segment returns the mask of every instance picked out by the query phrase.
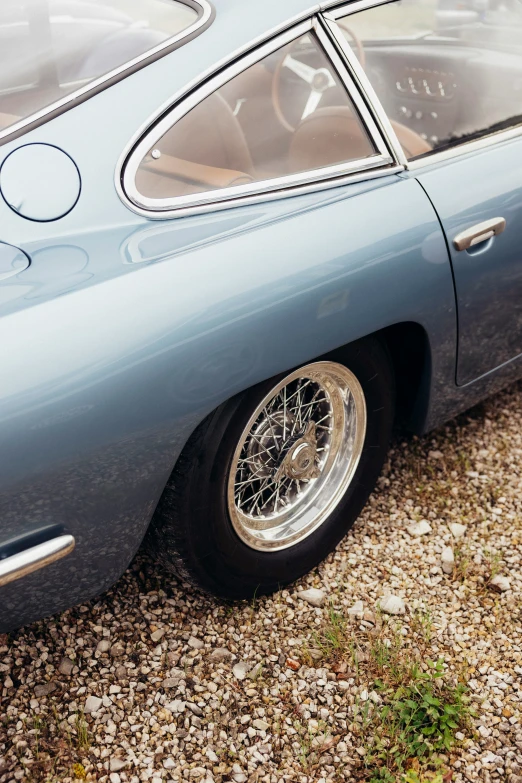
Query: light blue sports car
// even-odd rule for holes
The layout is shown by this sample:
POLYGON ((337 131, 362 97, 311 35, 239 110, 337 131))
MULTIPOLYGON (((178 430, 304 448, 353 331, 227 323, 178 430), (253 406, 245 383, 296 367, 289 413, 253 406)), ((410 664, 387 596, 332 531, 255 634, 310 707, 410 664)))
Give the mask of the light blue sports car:
POLYGON ((218 597, 241 598, 276 590, 314 567, 337 545, 358 516, 380 472, 393 424, 424 433, 522 374, 522 5, 516 0, 459 5, 458 0, 347 1, 240 0, 114 0, 1 0, 0 16, 0 631, 17 627, 105 591, 124 571, 145 537, 166 570, 218 597))

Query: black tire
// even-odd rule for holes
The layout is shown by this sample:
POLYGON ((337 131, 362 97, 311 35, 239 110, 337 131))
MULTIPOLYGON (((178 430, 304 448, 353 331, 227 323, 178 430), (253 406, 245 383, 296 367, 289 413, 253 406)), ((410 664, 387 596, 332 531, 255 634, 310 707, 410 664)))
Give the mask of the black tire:
POLYGON ((183 580, 212 595, 230 599, 243 599, 272 592, 294 581, 315 567, 334 549, 354 523, 373 489, 386 457, 394 417, 395 389, 393 370, 387 350, 377 338, 365 338, 321 359, 342 363, 355 374, 364 392, 367 410, 367 428, 363 451, 356 472, 342 499, 322 525, 304 540, 289 548, 268 553, 252 549, 238 537, 229 518, 227 506, 227 484, 232 458, 242 432, 257 405, 287 373, 262 383, 232 398, 209 415, 193 434, 183 450, 161 499, 151 524, 148 540, 159 563, 183 580))

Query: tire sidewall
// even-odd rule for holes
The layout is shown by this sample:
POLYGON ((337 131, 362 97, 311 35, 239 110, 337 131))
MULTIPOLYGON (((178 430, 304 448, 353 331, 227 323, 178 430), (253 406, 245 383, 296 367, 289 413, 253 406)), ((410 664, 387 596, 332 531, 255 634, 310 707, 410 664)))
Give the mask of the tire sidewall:
POLYGON ((385 349, 377 340, 367 339, 320 360, 341 362, 354 373, 363 388, 367 411, 366 437, 360 461, 350 484, 340 502, 322 525, 305 539, 289 548, 273 552, 261 552, 251 548, 238 537, 228 514, 227 489, 232 460, 238 441, 257 405, 288 373, 271 379, 232 399, 217 410, 210 420, 202 442, 197 462, 191 471, 188 490, 189 506, 185 512, 190 515, 189 549, 192 568, 197 570, 196 579, 209 592, 229 598, 239 598, 267 593, 293 581, 312 569, 334 549, 354 523, 376 482, 386 455, 393 422, 394 400, 394 383, 390 360, 385 349))

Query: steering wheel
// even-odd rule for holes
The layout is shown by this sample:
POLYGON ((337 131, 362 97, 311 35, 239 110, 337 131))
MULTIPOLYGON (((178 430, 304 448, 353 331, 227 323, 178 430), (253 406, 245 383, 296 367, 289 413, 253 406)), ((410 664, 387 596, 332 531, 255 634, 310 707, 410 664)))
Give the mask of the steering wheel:
MULTIPOLYGON (((272 101, 277 118, 286 130, 294 132, 298 124, 317 109, 325 93, 332 88, 340 87, 338 82, 327 67, 314 68, 298 59, 293 55, 293 50, 299 43, 299 39, 287 54, 279 60, 275 70, 272 85, 272 101), (298 116, 298 123, 294 122, 283 109, 283 102, 281 98, 281 88, 285 67, 291 71, 301 79, 308 88, 308 94, 302 110, 298 116)), ((342 29, 349 34, 355 44, 359 60, 364 68, 365 62, 365 54, 362 42, 352 31, 343 24, 342 29)))

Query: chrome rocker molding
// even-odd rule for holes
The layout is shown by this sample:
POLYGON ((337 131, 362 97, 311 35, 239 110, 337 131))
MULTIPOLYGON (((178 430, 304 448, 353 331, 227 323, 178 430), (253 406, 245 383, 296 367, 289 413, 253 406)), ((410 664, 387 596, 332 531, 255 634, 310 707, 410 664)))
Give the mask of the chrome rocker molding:
MULTIPOLYGON (((140 140, 122 166, 123 174, 116 177, 116 186, 120 196, 126 205, 139 214, 154 219, 178 217, 237 206, 262 200, 273 199, 341 185, 347 182, 387 175, 404 169, 390 153, 389 148, 365 102, 361 98, 346 64, 320 21, 309 19, 288 30, 250 52, 196 89, 178 104, 145 135, 140 140), (359 113, 377 152, 368 158, 306 172, 188 196, 169 199, 149 199, 140 194, 135 185, 136 174, 143 157, 172 126, 203 100, 231 79, 268 55, 309 32, 314 32, 342 81, 359 113)), ((148 127, 155 121, 151 117, 148 127)))
POLYGON ((56 117, 86 100, 93 95, 100 92, 159 58, 172 51, 182 44, 198 35, 211 24, 215 16, 215 11, 209 0, 179 0, 184 4, 191 7, 198 12, 198 19, 189 27, 157 46, 132 60, 102 76, 58 101, 53 103, 36 113, 0 131, 0 145, 14 139, 56 117))
POLYGON ((6 558, 0 561, 0 587, 30 574, 64 557, 73 551, 75 544, 74 536, 66 534, 49 540, 6 558))

